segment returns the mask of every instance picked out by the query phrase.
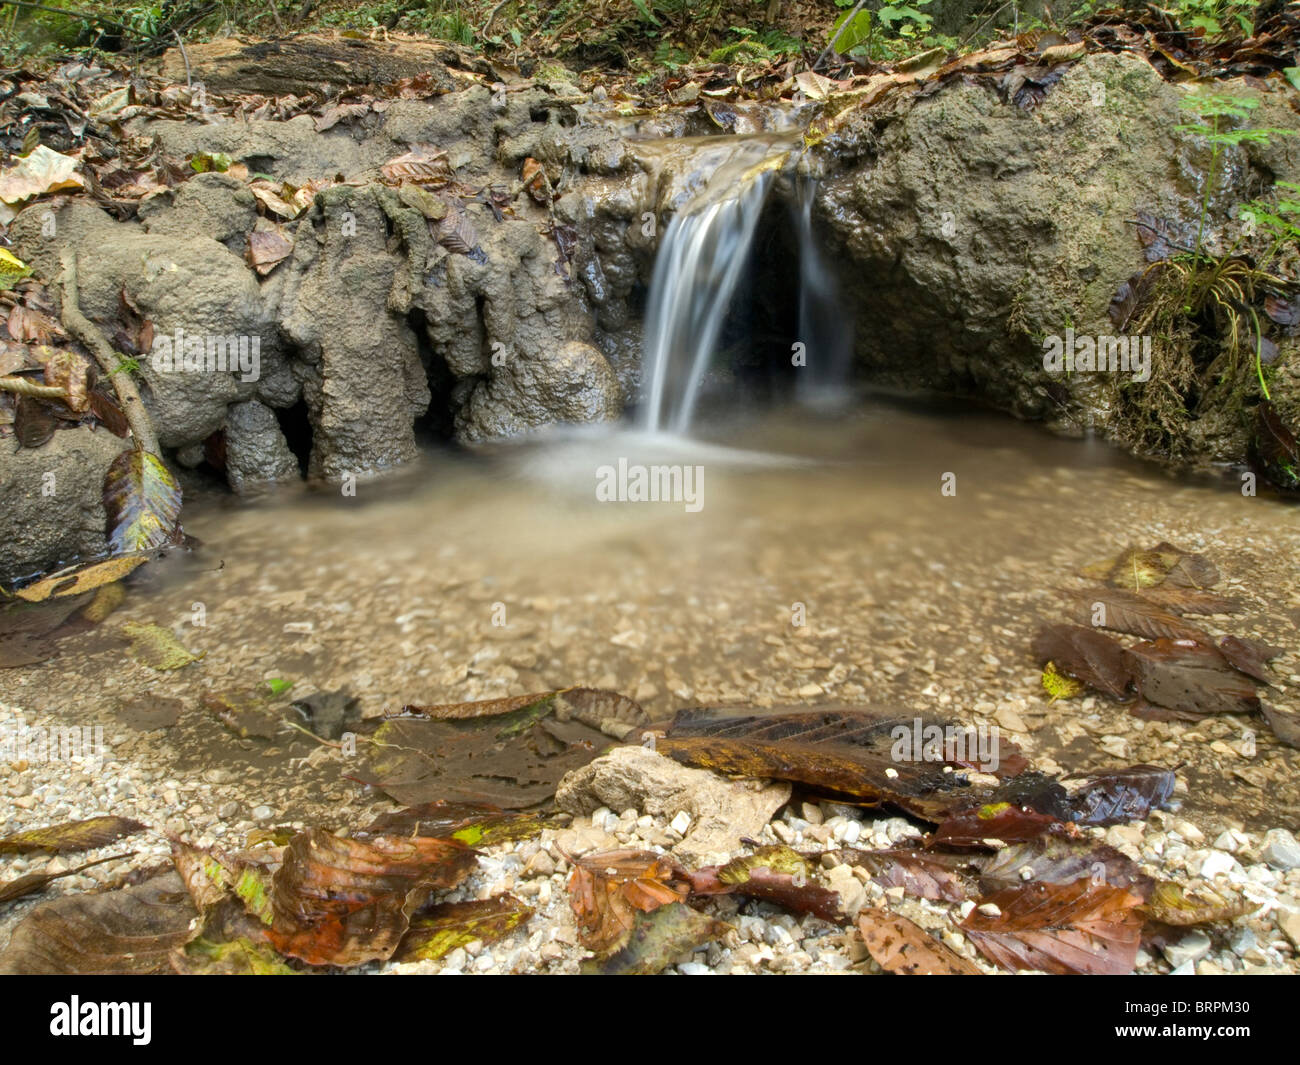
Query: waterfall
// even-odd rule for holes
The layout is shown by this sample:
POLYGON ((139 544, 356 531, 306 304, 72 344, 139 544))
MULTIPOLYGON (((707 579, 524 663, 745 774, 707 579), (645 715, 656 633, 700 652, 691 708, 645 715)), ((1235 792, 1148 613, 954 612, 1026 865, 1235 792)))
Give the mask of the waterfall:
MULTIPOLYGON (((681 205, 664 232, 653 271, 646 317, 644 355, 646 401, 641 416, 642 429, 684 435, 690 428, 700 390, 746 265, 771 182, 790 158, 791 145, 760 138, 730 138, 729 156, 716 158, 717 143, 702 146, 695 166, 708 171, 704 190, 681 205)), ((844 327, 833 270, 817 243, 812 217, 816 179, 798 178, 793 219, 799 250, 800 274, 797 337, 791 338, 805 345, 806 364, 798 369, 797 396, 804 402, 821 406, 840 398, 851 355, 850 335, 844 327)))
POLYGON ((824 409, 842 406, 848 399, 844 384, 848 377, 852 358, 852 320, 840 301, 836 275, 816 235, 811 214, 818 185, 816 179, 802 175, 798 181, 793 209, 799 250, 800 280, 797 340, 805 345, 807 364, 799 371, 797 393, 801 403, 824 409))
POLYGON ((662 240, 652 277, 646 323, 644 358, 649 389, 642 425, 649 430, 683 433, 689 428, 700 386, 746 262, 771 179, 788 156, 788 149, 775 153, 770 145, 760 144, 764 156, 757 165, 750 164, 731 184, 723 170, 718 170, 705 194, 686 204, 671 220, 662 240))

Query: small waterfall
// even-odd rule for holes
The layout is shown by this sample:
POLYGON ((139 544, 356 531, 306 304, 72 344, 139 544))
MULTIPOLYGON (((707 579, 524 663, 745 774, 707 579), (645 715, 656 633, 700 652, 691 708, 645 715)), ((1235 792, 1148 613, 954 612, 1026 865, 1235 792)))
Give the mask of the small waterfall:
MULTIPOLYGON (((652 275, 645 331, 644 362, 647 391, 641 422, 646 431, 683 434, 689 430, 702 383, 744 271, 767 194, 774 178, 790 157, 790 144, 758 139, 733 138, 732 154, 723 163, 702 155, 711 166, 703 193, 687 201, 675 214, 663 235, 652 275)), ((841 400, 851 356, 851 333, 843 325, 845 318, 831 265, 818 245, 812 219, 816 179, 800 177, 795 188, 794 221, 799 250, 800 284, 797 336, 791 339, 803 343, 807 362, 798 370, 797 394, 802 402, 825 407, 841 400)))
POLYGON ((793 210, 799 249, 800 283, 797 340, 805 345, 806 366, 799 370, 797 392, 800 402, 825 410, 841 406, 849 399, 845 386, 851 365, 853 347, 852 318, 841 303, 836 275, 815 233, 812 211, 817 189, 816 179, 802 175, 798 180, 793 210))
POLYGON ((762 161, 743 170, 732 184, 722 169, 714 177, 712 185, 723 190, 720 195, 710 189, 677 212, 664 233, 652 277, 646 321, 644 360, 649 388, 642 426, 650 430, 684 434, 689 427, 700 387, 737 286, 741 278, 771 180, 788 155, 788 149, 777 152, 764 143, 762 161))

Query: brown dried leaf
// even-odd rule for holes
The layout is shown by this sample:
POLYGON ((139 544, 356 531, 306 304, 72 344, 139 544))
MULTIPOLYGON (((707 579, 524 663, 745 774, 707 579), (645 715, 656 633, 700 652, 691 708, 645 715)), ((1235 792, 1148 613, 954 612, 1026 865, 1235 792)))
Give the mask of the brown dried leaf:
POLYGON ((1141 920, 1134 910, 1143 900, 1124 889, 1082 878, 1069 884, 1034 883, 998 892, 983 900, 1001 911, 993 917, 974 909, 961 926, 969 938, 991 960, 1009 971, 1036 970, 1059 974, 1127 974, 1133 970, 1140 941, 1141 920))
POLYGON ((37 852, 51 854, 60 854, 99 848, 126 836, 145 830, 147 826, 137 821, 115 816, 105 815, 84 820, 16 833, 0 840, 0 854, 11 853, 21 854, 37 852))
POLYGON ((907 975, 980 975, 981 971, 974 963, 954 952, 950 947, 933 937, 907 918, 881 909, 868 908, 858 914, 858 927, 868 951, 876 962, 889 973, 907 975))
POLYGON ((690 892, 689 879, 670 856, 647 851, 625 850, 592 855, 575 860, 568 884, 571 907, 575 915, 583 945, 601 955, 613 954, 628 942, 637 912, 647 913, 659 907, 682 901, 690 892))

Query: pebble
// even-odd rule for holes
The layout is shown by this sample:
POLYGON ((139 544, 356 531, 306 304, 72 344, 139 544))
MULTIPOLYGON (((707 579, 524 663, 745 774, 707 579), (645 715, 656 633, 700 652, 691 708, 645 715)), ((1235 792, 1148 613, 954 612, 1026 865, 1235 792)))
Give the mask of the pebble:
POLYGON ((1261 854, 1262 860, 1274 868, 1287 871, 1300 868, 1300 845, 1291 832, 1285 829, 1273 829, 1266 833, 1261 854))
POLYGON ((1166 944, 1162 951, 1166 959, 1175 969, 1191 965, 1205 957, 1212 947, 1212 942, 1207 934, 1198 930, 1194 930, 1184 935, 1175 943, 1166 944))

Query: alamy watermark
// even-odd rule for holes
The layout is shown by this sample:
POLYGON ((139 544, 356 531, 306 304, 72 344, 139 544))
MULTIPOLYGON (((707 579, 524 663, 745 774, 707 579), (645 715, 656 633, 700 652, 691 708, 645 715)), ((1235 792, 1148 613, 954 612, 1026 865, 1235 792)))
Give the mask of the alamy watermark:
POLYGON ((0 763, 60 763, 79 766, 85 771, 95 771, 103 766, 105 755, 104 729, 102 725, 88 726, 42 726, 26 724, 21 713, 0 718, 0 763))
POLYGON ((1152 366, 1152 338, 1148 336, 1079 335, 1069 326, 1063 336, 1049 335, 1043 339, 1043 368, 1052 373, 1091 372, 1132 373, 1134 382, 1144 383, 1150 379, 1152 366))
POLYGON ((244 335, 212 335, 186 334, 182 328, 177 328, 172 336, 162 335, 154 337, 151 352, 151 363, 154 370, 160 373, 194 372, 225 372, 240 371, 242 382, 254 382, 260 378, 260 337, 244 335))
POLYGON ((892 741, 891 758, 897 762, 918 762, 957 763, 978 768, 980 772, 995 773, 1000 764, 1000 732, 998 726, 965 727, 953 725, 925 724, 919 716, 909 725, 896 725, 889 731, 892 741))
POLYGON ((682 503, 687 512, 699 512, 703 506, 704 467, 700 465, 646 465, 631 463, 625 456, 617 459, 617 466, 603 465, 596 468, 596 499, 602 502, 659 502, 682 503))

